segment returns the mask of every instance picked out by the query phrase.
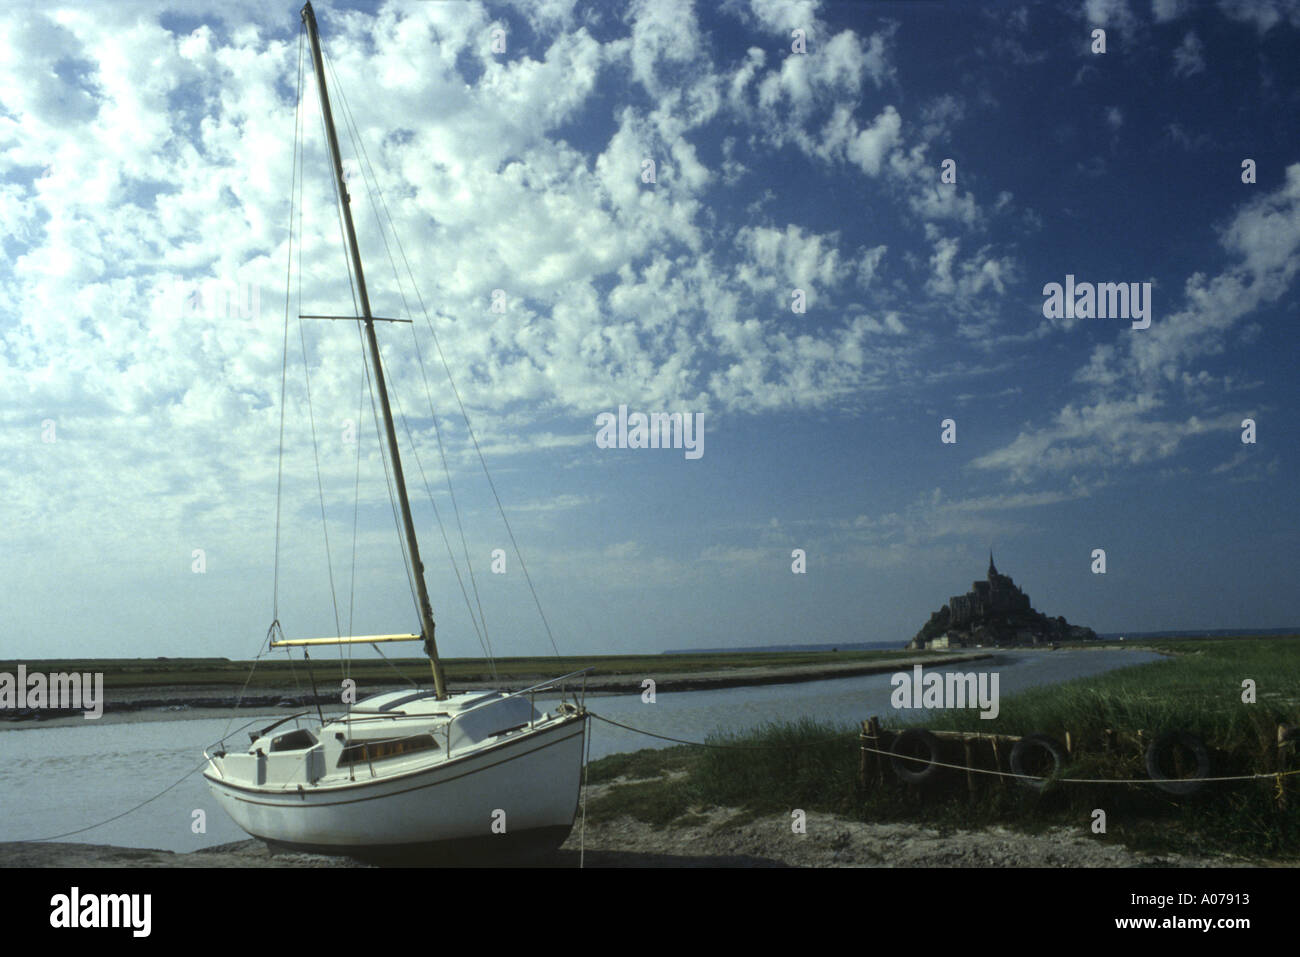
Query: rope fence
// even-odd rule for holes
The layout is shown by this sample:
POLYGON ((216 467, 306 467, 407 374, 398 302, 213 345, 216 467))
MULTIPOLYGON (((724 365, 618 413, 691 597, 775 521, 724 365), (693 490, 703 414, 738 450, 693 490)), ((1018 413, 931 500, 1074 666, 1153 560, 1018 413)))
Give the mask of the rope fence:
POLYGON ((921 757, 900 754, 862 745, 860 750, 894 759, 916 762, 926 765, 993 776, 1041 782, 1084 784, 1130 784, 1191 783, 1275 779, 1300 773, 1300 769, 1281 772, 1268 772, 1249 775, 1155 779, 1089 779, 1083 778, 1041 777, 942 762, 921 757))
MULTIPOLYGON (((1192 783, 1279 779, 1300 773, 1300 769, 1278 772, 1266 772, 1247 775, 1220 776, 1195 778, 1141 779, 1104 779, 1041 777, 991 769, 948 763, 917 756, 903 755, 862 744, 860 750, 888 758, 914 762, 926 765, 999 777, 1041 782, 1080 784, 1139 784, 1148 785, 1171 782, 1192 783)), ((591 717, 611 725, 646 736, 684 745, 725 750, 767 751, 788 749, 787 745, 749 746, 693 741, 640 729, 589 711, 591 717)), ((822 739, 826 742, 842 740, 846 735, 822 739)))

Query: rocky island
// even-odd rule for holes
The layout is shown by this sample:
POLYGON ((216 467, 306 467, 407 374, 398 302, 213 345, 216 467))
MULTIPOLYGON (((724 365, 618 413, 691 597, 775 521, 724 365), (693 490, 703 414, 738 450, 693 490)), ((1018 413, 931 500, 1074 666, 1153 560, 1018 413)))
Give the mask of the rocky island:
POLYGON ((1015 585, 1011 577, 997 572, 991 551, 986 581, 974 581, 968 594, 953 597, 934 614, 906 647, 917 649, 948 649, 975 645, 996 646, 1049 644, 1062 641, 1096 640, 1097 634, 1090 628, 1069 624, 1064 617, 1049 617, 1035 610, 1026 594, 1015 585))

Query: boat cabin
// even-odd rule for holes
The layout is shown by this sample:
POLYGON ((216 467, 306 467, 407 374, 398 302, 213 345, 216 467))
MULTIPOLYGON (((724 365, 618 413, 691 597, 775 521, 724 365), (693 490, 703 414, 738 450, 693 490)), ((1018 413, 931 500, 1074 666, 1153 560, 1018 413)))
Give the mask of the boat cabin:
POLYGON ((396 691, 376 695, 357 703, 350 712, 328 720, 315 732, 302 728, 255 735, 246 752, 212 754, 212 760, 224 780, 245 786, 285 789, 326 786, 354 781, 359 777, 379 777, 411 771, 478 751, 547 718, 523 696, 508 696, 500 692, 456 694, 439 701, 432 691, 396 691))

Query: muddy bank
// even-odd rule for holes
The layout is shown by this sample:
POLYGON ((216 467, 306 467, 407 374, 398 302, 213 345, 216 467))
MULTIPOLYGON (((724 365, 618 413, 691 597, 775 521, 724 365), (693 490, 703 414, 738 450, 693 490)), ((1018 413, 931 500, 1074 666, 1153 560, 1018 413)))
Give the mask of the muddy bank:
POLYGON ((734 809, 714 809, 696 814, 690 826, 669 826, 661 829, 627 818, 586 826, 584 837, 579 823, 556 859, 577 859, 580 846, 585 843, 585 865, 595 867, 850 867, 989 868, 1030 867, 1101 868, 1134 867, 1253 867, 1262 865, 1245 859, 1142 853, 1087 836, 1082 829, 1055 828, 1029 835, 1003 826, 953 832, 911 823, 866 823, 824 814, 807 813, 805 834, 793 834, 790 815, 770 815, 747 820, 734 809))
MULTIPOLYGON (((589 676, 586 686, 589 695, 641 693, 644 679, 654 678, 658 693, 805 682, 909 670, 915 663, 933 667, 993 657, 991 652, 952 653, 932 652, 885 660, 853 661, 787 666, 757 666, 669 673, 657 677, 651 669, 644 673, 589 676)), ((262 689, 241 699, 236 691, 218 693, 214 687, 177 685, 159 687, 108 689, 103 707, 104 716, 98 721, 139 720, 145 712, 159 720, 186 717, 228 717, 235 709, 252 714, 282 709, 338 706, 338 693, 312 695, 299 688, 262 689)), ((85 723, 82 713, 53 709, 0 710, 0 727, 56 726, 85 723)), ((500 684, 485 681, 455 683, 454 690, 470 691, 525 688, 554 676, 540 675, 515 678, 500 684)), ((400 688, 396 685, 359 686, 358 697, 400 688)))
POLYGON ((166 850, 58 842, 36 843, 0 843, 0 867, 83 868, 239 868, 356 867, 365 866, 346 858, 329 857, 307 854, 271 854, 262 842, 252 839, 187 853, 177 853, 166 850))
MULTIPOLYGON (((907 823, 870 824, 817 813, 807 814, 805 834, 793 834, 788 814, 749 818, 734 809, 715 809, 693 815, 691 826, 656 827, 627 818, 582 826, 580 818, 566 843, 556 852, 533 862, 531 866, 649 868, 672 867, 877 867, 970 868, 1043 867, 1090 868, 1143 867, 1251 867, 1280 865, 1232 857, 1207 857, 1136 852, 1117 844, 1103 843, 1080 829, 1055 828, 1028 835, 1003 826, 953 832, 907 823)), ((351 868, 367 866, 347 858, 303 854, 269 853, 261 842, 249 840, 189 853, 68 843, 0 844, 0 867, 283 868, 351 868)))
MULTIPOLYGON (((957 830, 903 822, 869 823, 816 812, 806 814, 806 833, 794 834, 789 814, 756 815, 733 808, 695 809, 677 822, 661 828, 625 816, 584 826, 580 812, 570 835, 558 851, 526 863, 530 866, 553 867, 829 867, 1005 868, 1014 867, 1114 868, 1121 867, 1258 867, 1297 866, 1300 861, 1270 861, 1231 856, 1207 856, 1135 851, 1092 835, 1085 824, 1077 828, 1055 827, 1029 833, 1004 826, 957 830)), ((247 840, 188 853, 70 843, 0 843, 0 867, 182 867, 186 868, 367 867, 349 858, 269 851, 261 841, 247 840)), ((586 799, 590 807, 621 780, 588 787, 586 799)))

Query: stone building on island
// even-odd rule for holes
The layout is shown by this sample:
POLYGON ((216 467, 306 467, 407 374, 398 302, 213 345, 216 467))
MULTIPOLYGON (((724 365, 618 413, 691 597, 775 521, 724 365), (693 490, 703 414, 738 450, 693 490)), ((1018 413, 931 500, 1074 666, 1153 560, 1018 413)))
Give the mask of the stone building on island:
POLYGON ((1011 577, 997 572, 991 550, 986 580, 973 582, 971 590, 964 595, 954 596, 934 614, 907 646, 916 649, 937 649, 975 645, 1034 645, 1065 640, 1091 640, 1097 637, 1093 629, 1071 625, 1062 617, 1051 618, 1034 610, 1027 595, 1015 585, 1011 577))

